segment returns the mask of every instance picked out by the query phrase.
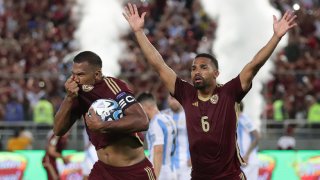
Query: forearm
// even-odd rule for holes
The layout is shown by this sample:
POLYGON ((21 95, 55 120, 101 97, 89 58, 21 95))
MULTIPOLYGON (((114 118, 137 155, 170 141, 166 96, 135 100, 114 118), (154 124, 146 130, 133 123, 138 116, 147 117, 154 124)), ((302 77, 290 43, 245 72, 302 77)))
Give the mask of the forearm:
POLYGON ((245 155, 245 156, 249 157, 251 153, 258 144, 258 139, 254 139, 250 145, 250 146, 247 151, 245 155))
POLYGON ((155 174, 158 180, 159 177, 162 165, 162 153, 155 153, 154 156, 153 162, 155 174))
POLYGON ((276 47, 280 41, 280 38, 278 37, 274 34, 267 44, 255 55, 253 59, 249 64, 251 68, 250 68, 253 74, 255 75, 259 70, 266 62, 273 52, 276 47))
POLYGON ((55 116, 54 121, 54 129, 53 127, 54 133, 55 135, 60 136, 64 135, 70 128, 74 122, 75 121, 71 119, 71 111, 73 100, 73 99, 69 97, 65 97, 58 111, 55 116))
POLYGON ((124 116, 124 117, 118 120, 114 121, 105 121, 103 124, 103 125, 100 130, 102 132, 122 132, 131 133, 136 132, 145 131, 148 129, 148 125, 149 121, 148 121, 147 117, 143 117, 132 115, 127 115, 129 116, 124 116))
POLYGON ((135 35, 140 46, 142 50, 144 55, 145 55, 147 60, 152 66, 154 68, 159 72, 159 70, 162 68, 160 67, 165 65, 165 63, 162 57, 158 51, 156 49, 150 42, 142 30, 135 32, 135 35))

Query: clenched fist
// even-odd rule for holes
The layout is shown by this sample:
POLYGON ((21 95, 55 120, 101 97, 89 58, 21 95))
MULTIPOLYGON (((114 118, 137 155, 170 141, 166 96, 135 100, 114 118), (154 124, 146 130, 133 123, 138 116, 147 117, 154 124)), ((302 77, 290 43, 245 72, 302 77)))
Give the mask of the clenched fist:
POLYGON ((79 89, 78 84, 74 80, 73 76, 70 76, 66 82, 65 83, 65 87, 67 94, 68 97, 73 97, 71 98, 77 97, 79 89))

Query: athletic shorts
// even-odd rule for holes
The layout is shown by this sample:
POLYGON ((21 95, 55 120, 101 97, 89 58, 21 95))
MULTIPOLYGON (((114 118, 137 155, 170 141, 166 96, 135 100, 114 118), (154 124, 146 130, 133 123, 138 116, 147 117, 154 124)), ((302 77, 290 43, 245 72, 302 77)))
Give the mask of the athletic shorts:
POLYGON ((134 165, 125 167, 116 167, 108 165, 99 160, 95 163, 91 172, 89 175, 89 180, 156 180, 156 176, 155 176, 153 167, 150 161, 146 158, 144 160, 134 165))

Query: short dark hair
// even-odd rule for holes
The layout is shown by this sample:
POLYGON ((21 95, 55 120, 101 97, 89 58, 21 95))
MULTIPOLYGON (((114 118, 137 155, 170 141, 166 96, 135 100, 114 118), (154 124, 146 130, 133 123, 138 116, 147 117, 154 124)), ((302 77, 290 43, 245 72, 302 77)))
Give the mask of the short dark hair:
POLYGON ((94 52, 88 51, 84 51, 82 52, 81 52, 74 57, 73 62, 76 63, 88 62, 91 65, 98 66, 96 67, 102 68, 102 61, 100 57, 96 54, 94 52))
POLYGON ((217 60, 213 55, 206 53, 199 53, 201 54, 197 54, 195 58, 202 57, 210 59, 212 63, 216 66, 217 69, 219 69, 218 61, 217 60))
POLYGON ((148 101, 152 101, 155 102, 155 97, 149 92, 142 92, 139 96, 138 94, 137 101, 141 103, 142 102, 148 101))

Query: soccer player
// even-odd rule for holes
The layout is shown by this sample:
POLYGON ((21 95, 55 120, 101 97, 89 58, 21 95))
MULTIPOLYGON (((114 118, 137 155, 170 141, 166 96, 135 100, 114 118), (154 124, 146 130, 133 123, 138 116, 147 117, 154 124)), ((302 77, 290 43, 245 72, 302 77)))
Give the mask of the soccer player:
POLYGON ((150 42, 144 32, 144 19, 146 12, 139 14, 136 6, 129 3, 123 14, 130 25, 141 48, 148 62, 159 74, 162 81, 171 94, 178 100, 185 110, 186 115, 188 135, 191 159, 192 163, 192 179, 202 180, 223 179, 245 179, 245 175, 241 172, 240 165, 244 162, 239 153, 236 140, 236 128, 237 118, 235 109, 235 105, 239 103, 250 89, 252 81, 256 74, 268 59, 278 44, 284 34, 290 29, 296 25, 295 20, 296 16, 290 12, 286 12, 283 17, 279 20, 274 16, 274 22, 273 26, 274 32, 270 40, 253 58, 242 70, 240 74, 225 84, 217 84, 216 80, 219 74, 218 62, 211 54, 198 54, 195 58, 191 67, 191 74, 192 84, 180 79, 176 74, 165 62, 160 54, 150 42))
POLYGON ((177 131, 178 131, 176 140, 175 145, 175 151, 172 159, 173 161, 173 165, 176 171, 178 180, 186 180, 191 179, 191 163, 187 133, 186 122, 185 113, 180 103, 174 98, 170 95, 169 95, 167 99, 169 107, 169 108, 162 111, 164 113, 172 117, 177 127, 177 131))
POLYGON ((171 117, 160 112, 157 106, 156 101, 153 95, 149 93, 143 93, 138 96, 137 101, 140 102, 147 115, 150 120, 149 128, 146 135, 146 138, 150 154, 149 158, 154 166, 155 173, 158 180, 176 180, 176 174, 174 170, 173 166, 171 162, 172 155, 174 154, 175 146, 175 142, 177 131, 175 123, 171 117))
POLYGON ((248 165, 242 167, 242 169, 246 176, 248 180, 256 180, 258 179, 259 171, 259 166, 257 154, 257 147, 260 137, 260 136, 255 126, 249 117, 244 114, 243 112, 244 106, 242 102, 241 101, 239 106, 240 112, 238 120, 237 135, 237 140, 240 150, 240 154, 243 158, 243 159, 247 164, 248 165))
POLYGON ((104 77, 101 72, 102 62, 98 55, 90 51, 84 51, 76 55, 73 60, 72 73, 71 77, 65 82, 66 95, 58 111, 55 116, 54 127, 54 131, 57 136, 60 136, 67 132, 70 128, 81 116, 85 117, 85 123, 87 132, 90 140, 95 147, 99 159, 94 165, 88 179, 100 180, 105 179, 119 179, 134 180, 139 179, 144 180, 151 179, 155 179, 152 165, 149 160, 145 157, 143 146, 142 134, 140 132, 148 129, 149 122, 146 115, 141 106, 134 98, 131 91, 123 81, 112 77, 104 77), (124 116, 116 121, 102 121, 100 117, 90 108, 90 117, 87 112, 92 103, 98 99, 112 99, 118 102, 124 112, 124 116))
POLYGON ((59 137, 54 135, 53 131, 49 131, 48 136, 48 142, 45 155, 42 160, 43 167, 44 167, 47 174, 47 176, 48 180, 56 180, 60 179, 60 176, 56 162, 57 157, 58 158, 62 158, 62 159, 65 164, 69 163, 69 159, 65 156, 62 156, 62 150, 63 150, 67 147, 68 137, 69 133, 67 133, 63 136, 59 137))

